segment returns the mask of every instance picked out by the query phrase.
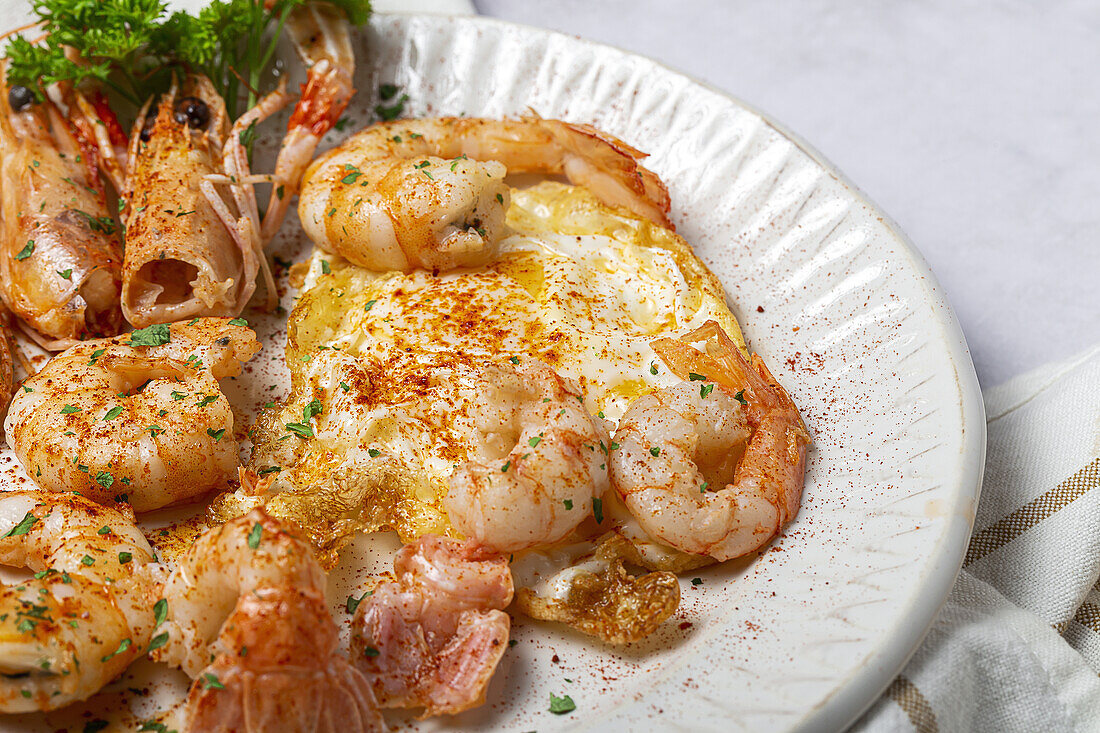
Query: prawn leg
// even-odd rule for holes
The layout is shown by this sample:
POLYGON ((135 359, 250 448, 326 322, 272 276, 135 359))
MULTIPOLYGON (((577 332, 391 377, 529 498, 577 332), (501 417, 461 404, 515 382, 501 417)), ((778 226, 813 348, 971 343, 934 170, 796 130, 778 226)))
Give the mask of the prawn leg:
POLYGON ((265 243, 273 238, 284 219, 292 198, 297 195, 303 175, 324 135, 335 126, 355 92, 352 80, 355 64, 355 57, 351 45, 348 22, 342 11, 329 3, 311 2, 297 7, 291 12, 286 25, 298 56, 307 67, 307 81, 302 86, 300 98, 291 116, 277 159, 271 194, 261 228, 261 238, 265 243))

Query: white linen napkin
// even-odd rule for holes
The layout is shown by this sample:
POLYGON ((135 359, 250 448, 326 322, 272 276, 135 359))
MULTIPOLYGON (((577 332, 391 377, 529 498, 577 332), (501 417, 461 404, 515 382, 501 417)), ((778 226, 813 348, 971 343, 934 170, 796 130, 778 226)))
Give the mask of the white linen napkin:
POLYGON ((984 393, 988 425, 988 447, 984 482, 973 534, 963 567, 946 604, 917 652, 884 694, 852 728, 852 733, 895 731, 939 732, 1100 731, 1100 464, 1100 344, 1077 357, 1024 375, 984 393))

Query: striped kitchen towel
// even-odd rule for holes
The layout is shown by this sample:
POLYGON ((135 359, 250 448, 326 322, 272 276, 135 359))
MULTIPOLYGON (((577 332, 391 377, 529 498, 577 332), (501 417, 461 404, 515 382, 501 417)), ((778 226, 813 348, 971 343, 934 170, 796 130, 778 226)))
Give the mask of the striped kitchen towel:
POLYGON ((1099 344, 1075 359, 1034 371, 984 393, 988 424, 988 447, 984 482, 972 537, 962 570, 946 603, 921 647, 882 697, 852 728, 853 733, 908 731, 927 733, 1031 731, 1100 731, 1100 439, 1100 348, 1099 344))

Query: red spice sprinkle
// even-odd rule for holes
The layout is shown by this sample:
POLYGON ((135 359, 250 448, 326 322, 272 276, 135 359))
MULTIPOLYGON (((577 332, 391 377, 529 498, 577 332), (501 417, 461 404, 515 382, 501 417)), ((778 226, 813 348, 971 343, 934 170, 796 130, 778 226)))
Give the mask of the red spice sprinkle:
POLYGON ((552 657, 551 661, 556 664, 560 662, 560 657, 556 654, 555 653, 552 657))
POLYGON ((763 306, 757 306, 756 311, 759 313, 763 313, 765 312, 763 306))
POLYGON ((692 622, 686 621, 679 623, 679 627, 681 630, 685 630, 692 627, 693 626, 692 622))

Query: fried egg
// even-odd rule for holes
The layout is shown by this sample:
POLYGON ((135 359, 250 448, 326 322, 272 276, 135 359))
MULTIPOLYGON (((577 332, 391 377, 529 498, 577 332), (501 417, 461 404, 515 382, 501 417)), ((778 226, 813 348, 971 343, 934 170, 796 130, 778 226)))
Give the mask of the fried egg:
MULTIPOLYGON (((718 281, 678 235, 628 211, 603 204, 584 188, 548 181, 513 192, 506 222, 512 233, 499 244, 499 256, 487 266, 436 273, 425 271, 374 273, 316 249, 288 325, 287 359, 293 389, 286 403, 261 415, 254 434, 253 466, 272 481, 268 510, 295 520, 313 534, 317 546, 334 551, 352 531, 393 528, 407 541, 425 532, 455 534, 441 505, 451 471, 466 459, 469 447, 445 419, 456 395, 454 382, 479 365, 533 357, 577 385, 589 412, 614 424, 637 397, 677 382, 649 345, 656 338, 681 335, 713 319, 743 347, 742 335, 718 281)), ((223 498, 214 508, 234 515, 257 500, 223 498)))

